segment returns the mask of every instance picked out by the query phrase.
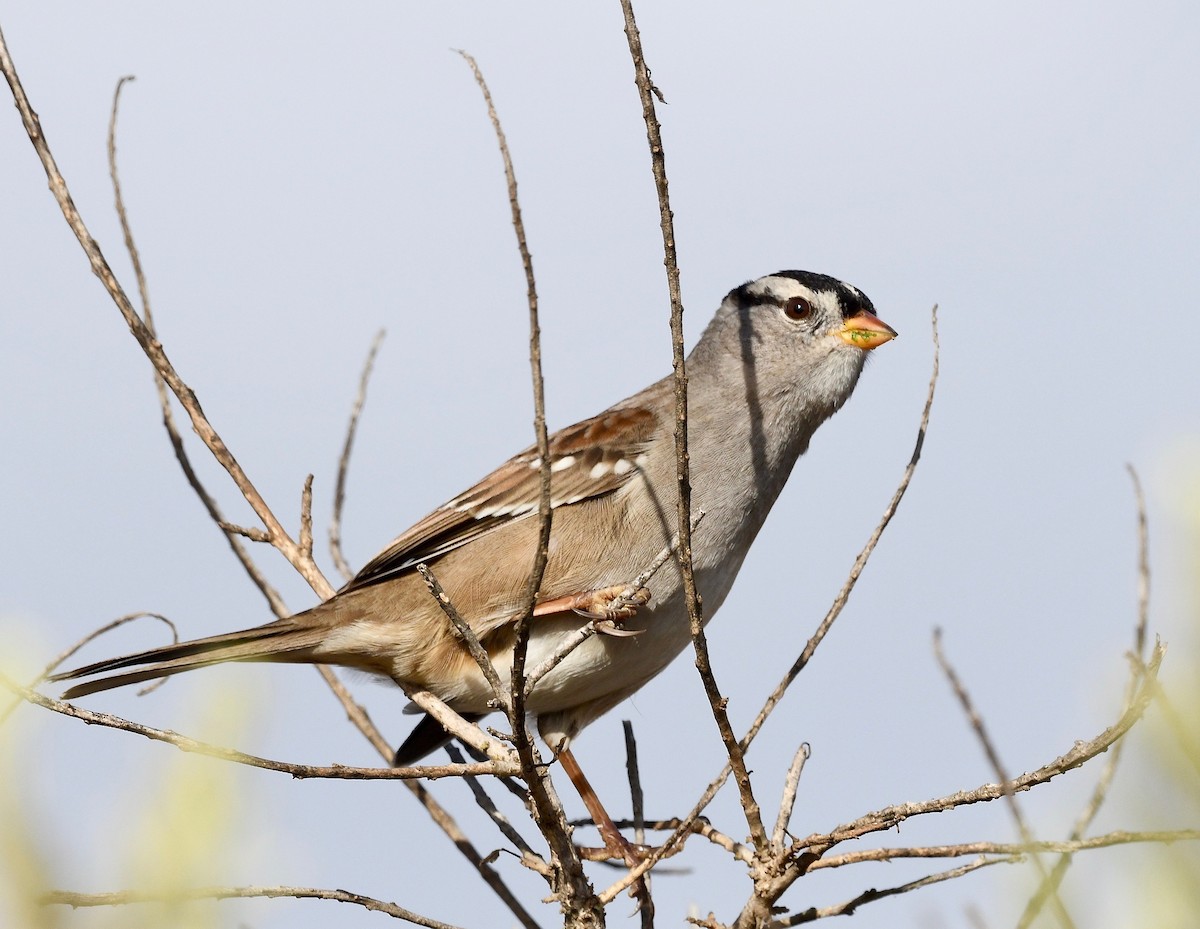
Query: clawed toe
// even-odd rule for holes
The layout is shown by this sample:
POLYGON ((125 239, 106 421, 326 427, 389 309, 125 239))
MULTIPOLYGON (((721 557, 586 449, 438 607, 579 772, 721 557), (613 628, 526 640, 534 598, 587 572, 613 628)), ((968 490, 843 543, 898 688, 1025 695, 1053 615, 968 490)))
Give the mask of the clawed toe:
POLYGON ((651 594, 645 586, 631 592, 626 585, 618 585, 578 595, 572 609, 581 615, 600 620, 622 620, 632 618, 642 606, 649 602, 651 594))
POLYGON ((535 607, 534 616, 540 616, 558 613, 572 612, 597 620, 621 621, 633 617, 639 609, 649 602, 652 593, 645 586, 632 591, 628 585, 616 585, 599 589, 561 597, 541 602, 535 607))

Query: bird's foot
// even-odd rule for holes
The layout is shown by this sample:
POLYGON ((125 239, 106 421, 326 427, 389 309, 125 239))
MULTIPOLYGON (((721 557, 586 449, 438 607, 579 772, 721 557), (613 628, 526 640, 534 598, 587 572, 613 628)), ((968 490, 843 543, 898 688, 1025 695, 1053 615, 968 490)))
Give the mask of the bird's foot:
POLYGON ((573 612, 593 619, 617 622, 633 617, 642 606, 649 602, 651 594, 647 587, 632 589, 627 585, 617 585, 561 597, 539 603, 534 609, 534 617, 566 612, 573 612))

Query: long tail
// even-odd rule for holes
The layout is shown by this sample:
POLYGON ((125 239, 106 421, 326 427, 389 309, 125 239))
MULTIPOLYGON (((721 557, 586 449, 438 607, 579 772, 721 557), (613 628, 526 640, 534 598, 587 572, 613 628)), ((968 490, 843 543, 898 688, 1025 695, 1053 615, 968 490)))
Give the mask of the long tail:
POLYGON ((229 661, 262 661, 295 662, 311 661, 313 651, 328 630, 295 622, 298 617, 290 617, 262 626, 161 647, 98 662, 53 676, 50 681, 71 680, 131 667, 135 670, 74 685, 62 695, 67 700, 106 690, 229 661))

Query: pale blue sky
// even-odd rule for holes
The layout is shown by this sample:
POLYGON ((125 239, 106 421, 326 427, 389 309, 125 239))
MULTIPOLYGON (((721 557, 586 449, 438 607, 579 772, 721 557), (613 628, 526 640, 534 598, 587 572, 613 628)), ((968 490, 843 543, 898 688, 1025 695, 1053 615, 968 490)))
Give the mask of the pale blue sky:
MULTIPOLYGON (((1149 496, 1155 576, 1154 626, 1171 644, 1164 678, 1185 680, 1195 639, 1194 530, 1200 453, 1200 370, 1192 358, 1200 210, 1199 9, 1186 3, 659 4, 638 10, 649 62, 669 105, 661 107, 691 337, 732 285, 786 267, 830 273, 860 286, 902 338, 878 351, 848 407, 821 431, 792 478, 709 635, 735 725, 744 726, 819 620, 908 461, 930 367, 929 307, 941 304, 943 374, 922 468, 849 607, 750 755, 771 815, 791 752, 812 742, 793 830, 821 832, 872 809, 976 786, 993 776, 930 654, 933 626, 976 697, 1010 769, 1031 770, 1110 724, 1121 694, 1136 602, 1134 507, 1125 462, 1140 467, 1149 496)), ((118 142, 126 193, 165 347, 266 497, 294 527, 303 475, 312 471, 322 532, 347 413, 372 333, 387 328, 350 479, 345 548, 354 563, 532 440, 524 291, 493 134, 460 47, 485 69, 513 151, 539 285, 551 426, 589 416, 668 370, 667 294, 644 135, 617 4, 292 4, 287 7, 42 2, 0 12, 0 24, 77 203, 126 285, 132 287, 108 188, 104 141, 113 84, 129 73, 118 142)), ((14 110, 0 118, 0 518, 1 634, 47 655, 112 617, 141 608, 167 613, 192 637, 270 618, 182 480, 160 428, 149 369, 60 218, 14 110)), ((276 774, 235 771, 243 806, 212 882, 344 886, 464 926, 500 925, 492 898, 407 794, 390 784, 296 783, 276 774)), ((124 886, 123 832, 170 772, 202 764, 161 745, 26 710, 19 715, 30 809, 43 819, 63 887, 97 891, 124 886)), ((88 706, 191 732, 212 693, 236 693, 249 707, 237 748, 298 762, 375 762, 310 669, 233 667, 190 674, 144 700, 120 691, 88 699, 88 706)), ((720 765, 721 746, 686 657, 579 739, 578 756, 616 813, 625 794, 620 719, 635 721, 650 816, 682 814, 720 765)), ((958 926, 973 903, 994 927, 1013 924, 1032 879, 1027 869, 992 869, 950 885, 862 909, 854 926, 958 926)), ((742 871, 699 842, 678 863, 692 872, 655 880, 660 926, 678 925, 690 906, 731 919, 746 896, 742 871)), ((1093 853, 1077 863, 1063 891, 1081 926, 1128 926, 1131 876, 1155 860, 1146 851, 1093 853)), ((222 904, 220 925, 376 925, 381 917, 317 903, 222 904)), ((818 906, 935 870, 899 864, 806 878, 782 902, 818 906)), ((907 824, 887 845, 1015 837, 999 806, 907 824)), ((1075 773, 1026 802, 1042 838, 1064 835, 1096 775, 1075 773)), ((356 690, 394 743, 408 731, 400 692, 362 682, 356 690)), ((1139 801, 1132 765, 1103 827, 1158 825, 1165 814, 1139 801)), ((488 850, 501 844, 458 783, 433 787, 488 850)), ((125 629, 87 652, 93 659, 159 642, 157 629, 125 629)), ((263 561, 295 610, 314 598, 266 551, 263 561)), ((716 826, 739 836, 745 827, 730 791, 709 812, 716 826)), ((201 469, 235 519, 247 514, 196 444, 201 469)), ((531 902, 545 889, 504 856, 497 866, 531 902)), ((112 925, 130 914, 64 913, 65 927, 112 925)), ((1197 825, 1194 807, 1165 824, 1197 825)))

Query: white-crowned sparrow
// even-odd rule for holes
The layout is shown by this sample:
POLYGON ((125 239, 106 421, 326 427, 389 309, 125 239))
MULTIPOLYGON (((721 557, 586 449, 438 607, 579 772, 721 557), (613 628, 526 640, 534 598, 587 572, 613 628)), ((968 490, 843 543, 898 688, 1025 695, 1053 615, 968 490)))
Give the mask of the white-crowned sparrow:
MULTIPOLYGON (((67 699, 225 661, 309 662, 342 665, 391 678, 404 686, 429 690, 471 719, 490 712, 491 688, 414 568, 426 562, 488 651, 502 680, 510 674, 513 627, 534 557, 538 534, 539 466, 536 450, 526 450, 416 524, 375 557, 335 596, 314 608, 263 626, 103 661, 58 676, 62 679, 137 668, 70 687, 67 699)), ((693 537, 694 569, 707 617, 719 608, 768 512, 816 429, 849 399, 870 350, 896 336, 860 291, 829 276, 783 270, 731 290, 687 360, 692 504, 705 514, 693 537)), ((673 377, 667 377, 600 414, 551 436, 553 528, 548 561, 531 630, 527 667, 534 668, 585 622, 575 610, 608 599, 644 571, 675 536, 677 492, 673 377)), ((679 571, 672 559, 648 583, 650 598, 621 624, 637 636, 592 636, 538 682, 526 704, 548 745, 561 751, 581 728, 634 692, 665 667, 691 641, 679 571)), ((445 740, 441 726, 426 717, 397 753, 397 764, 411 763, 445 740)))

